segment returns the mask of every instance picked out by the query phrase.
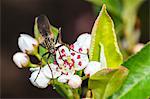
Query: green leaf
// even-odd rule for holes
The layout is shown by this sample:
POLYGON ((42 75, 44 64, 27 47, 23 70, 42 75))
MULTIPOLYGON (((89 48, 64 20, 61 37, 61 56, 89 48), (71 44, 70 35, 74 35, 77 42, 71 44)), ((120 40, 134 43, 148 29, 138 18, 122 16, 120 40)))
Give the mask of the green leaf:
POLYGON ((89 78, 88 87, 88 88, 92 90, 92 94, 94 98, 95 99, 106 99, 110 96, 120 88, 123 82, 128 74, 128 70, 124 67, 121 66, 117 69, 104 69, 100 71, 99 71, 95 74, 89 78))
POLYGON ((124 63, 123 62, 123 66, 126 66, 129 70, 130 71, 128 76, 126 80, 120 90, 115 93, 112 98, 115 99, 146 99, 146 98, 148 99, 148 96, 150 96, 150 84, 149 86, 150 82, 150 43, 146 45, 140 52, 135 55, 131 57, 124 63))
POLYGON ((112 20, 108 14, 106 10, 106 6, 104 4, 102 8, 102 9, 97 19, 96 20, 92 30, 92 39, 90 52, 89 53, 91 62, 92 61, 99 61, 100 55, 100 51, 99 42, 103 44, 105 51, 104 49, 106 60, 108 67, 110 67, 114 68, 118 66, 122 63, 122 56, 119 50, 119 48, 117 44, 117 41, 115 33, 113 21, 112 20))

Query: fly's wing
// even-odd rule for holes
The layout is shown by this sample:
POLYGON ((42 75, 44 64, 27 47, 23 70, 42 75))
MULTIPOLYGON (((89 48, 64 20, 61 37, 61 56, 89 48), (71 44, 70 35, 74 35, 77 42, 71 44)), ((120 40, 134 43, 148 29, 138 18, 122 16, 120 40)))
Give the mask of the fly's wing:
POLYGON ((40 15, 39 17, 38 15, 37 23, 39 31, 41 34, 41 35, 45 37, 50 36, 52 39, 54 37, 52 32, 51 31, 50 26, 51 26, 49 21, 47 17, 44 15, 40 15))

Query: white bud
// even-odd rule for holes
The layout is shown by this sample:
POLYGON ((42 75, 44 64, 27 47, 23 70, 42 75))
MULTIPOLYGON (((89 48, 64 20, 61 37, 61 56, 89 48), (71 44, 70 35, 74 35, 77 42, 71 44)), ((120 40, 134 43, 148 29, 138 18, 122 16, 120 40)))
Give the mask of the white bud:
POLYGON ((81 86, 82 82, 81 77, 80 77, 77 75, 73 75, 69 80, 68 85, 72 88, 77 88, 81 86))
POLYGON ((48 86, 48 83, 49 83, 50 79, 47 78, 46 76, 45 76, 42 71, 40 71, 40 74, 38 70, 33 72, 31 75, 31 77, 29 78, 31 82, 35 86, 39 88, 46 88, 48 86), (36 77, 37 77, 37 80, 36 77), (39 73, 39 74, 38 74, 39 73), (36 79, 36 80, 35 79, 36 79))
POLYGON ((18 52, 13 55, 13 60, 16 65, 20 68, 27 67, 29 63, 29 58, 27 54, 20 52, 18 52))
POLYGON ((22 51, 25 53, 31 54, 36 50, 38 45, 38 41, 29 35, 25 34, 20 34, 20 37, 18 39, 18 43, 19 47, 21 50, 22 51))
POLYGON ((100 62, 95 61, 91 61, 91 63, 90 61, 84 71, 85 75, 90 76, 91 76, 97 72, 98 71, 104 68, 102 67, 100 62))
POLYGON ((66 83, 70 78, 71 76, 66 75, 62 74, 58 79, 58 82, 66 83))

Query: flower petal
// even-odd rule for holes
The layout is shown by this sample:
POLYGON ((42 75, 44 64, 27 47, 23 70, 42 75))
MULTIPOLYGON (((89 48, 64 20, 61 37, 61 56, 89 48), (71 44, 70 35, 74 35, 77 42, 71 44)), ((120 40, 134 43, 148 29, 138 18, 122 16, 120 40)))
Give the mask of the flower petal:
POLYGON ((53 76, 55 78, 59 77, 61 75, 61 72, 59 68, 57 65, 54 65, 54 64, 49 64, 49 66, 47 65, 42 68, 42 70, 45 76, 49 78, 52 78, 52 73, 51 73, 51 70, 52 70, 53 73, 53 76), (50 70, 51 67, 51 70, 50 70), (50 67, 49 67, 50 66, 50 67))
POLYGON ((48 80, 47 76, 46 78, 42 71, 40 71, 40 74, 39 71, 34 71, 31 75, 31 77, 29 78, 32 84, 37 87, 40 88, 46 88, 47 87, 50 80, 49 78, 48 80), (37 74, 39 73, 39 75, 37 74), (38 75, 38 77, 36 76, 38 75), (36 78, 37 77, 37 80, 36 78), (36 80, 35 81, 35 79, 36 79, 36 80))

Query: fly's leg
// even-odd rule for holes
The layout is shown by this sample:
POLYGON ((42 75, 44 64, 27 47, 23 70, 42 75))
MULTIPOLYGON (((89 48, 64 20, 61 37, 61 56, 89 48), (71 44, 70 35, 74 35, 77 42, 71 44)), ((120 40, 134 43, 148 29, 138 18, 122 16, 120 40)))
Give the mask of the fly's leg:
MULTIPOLYGON (((42 67, 41 65, 38 73, 34 81, 35 82, 37 80, 38 76, 40 73, 42 67)), ((47 52, 43 54, 41 59, 41 63, 42 61, 43 57, 48 54, 50 53, 48 52, 47 52)))
POLYGON ((55 89, 55 87, 54 84, 55 85, 53 72, 51 67, 50 66, 48 62, 48 60, 52 54, 50 52, 46 60, 46 64, 47 63, 52 75, 53 84, 53 89, 55 89))
POLYGON ((58 30, 58 34, 56 40, 55 39, 55 44, 57 44, 57 42, 62 43, 58 41, 60 40, 58 39, 61 39, 61 26, 58 30))
POLYGON ((52 74, 52 78, 54 78, 52 69, 51 68, 48 62, 48 60, 52 54, 50 52, 46 60, 47 65, 48 63, 48 67, 49 67, 52 74))
POLYGON ((39 75, 41 70, 41 65, 40 68, 36 77, 34 81, 35 82, 37 80, 38 76, 39 75))

